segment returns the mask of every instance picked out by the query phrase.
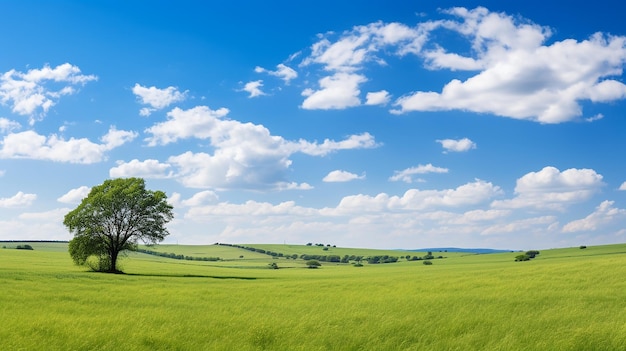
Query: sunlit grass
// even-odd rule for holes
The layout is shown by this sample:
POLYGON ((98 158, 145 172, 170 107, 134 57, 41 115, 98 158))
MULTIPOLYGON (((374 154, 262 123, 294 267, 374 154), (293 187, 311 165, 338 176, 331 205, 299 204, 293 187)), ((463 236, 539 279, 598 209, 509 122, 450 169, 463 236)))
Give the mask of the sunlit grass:
MULTIPOLYGON (((73 265, 66 251, 34 246, 34 251, 0 250, 0 313, 3 322, 0 331, 0 350, 371 350, 623 350, 626 340, 626 245, 544 251, 532 261, 513 263, 514 253, 483 255, 452 255, 428 267, 417 261, 355 267, 351 265, 325 264, 319 269, 306 269, 300 260, 273 259, 266 256, 240 259, 237 253, 222 252, 233 257, 233 261, 217 262, 181 261, 140 254, 131 254, 121 262, 125 275, 94 273, 73 265), (263 267, 274 261, 285 269, 271 270, 263 267)), ((190 252, 212 254, 212 246, 204 248, 179 246, 190 252)))

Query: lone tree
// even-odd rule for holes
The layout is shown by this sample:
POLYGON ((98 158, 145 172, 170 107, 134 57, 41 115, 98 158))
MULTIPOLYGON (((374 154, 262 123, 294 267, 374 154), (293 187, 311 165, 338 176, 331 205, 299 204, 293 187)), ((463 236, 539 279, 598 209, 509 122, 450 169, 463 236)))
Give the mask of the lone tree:
POLYGON ((135 249, 139 240, 147 244, 154 244, 163 240, 169 233, 165 226, 173 217, 173 207, 167 203, 167 197, 164 192, 146 190, 144 180, 140 178, 119 178, 111 180, 106 180, 103 184, 93 187, 87 197, 83 199, 79 206, 65 216, 63 223, 75 237, 69 242, 69 252, 74 262, 79 265, 87 264, 94 270, 112 273, 122 273, 117 268, 117 261, 120 253, 124 250, 135 249), (88 260, 93 256, 97 259, 96 265, 88 260))

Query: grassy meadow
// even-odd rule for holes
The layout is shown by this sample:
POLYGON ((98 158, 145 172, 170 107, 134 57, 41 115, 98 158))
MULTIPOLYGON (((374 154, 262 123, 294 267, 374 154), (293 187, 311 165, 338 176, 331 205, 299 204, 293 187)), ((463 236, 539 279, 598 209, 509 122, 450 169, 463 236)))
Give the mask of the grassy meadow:
MULTIPOLYGON (((626 245, 546 250, 529 262, 513 262, 517 253, 479 255, 463 253, 432 253, 445 256, 428 266, 417 260, 355 267, 351 264, 323 263, 319 269, 307 269, 303 260, 279 258, 231 247, 214 245, 198 246, 160 245, 150 250, 202 257, 221 257, 221 261, 199 261, 179 260, 132 252, 120 262, 124 274, 117 275, 91 272, 72 263, 65 243, 30 243, 35 250, 0 249, 0 350, 426 350, 626 350, 626 245), (268 269, 267 264, 276 262, 280 269, 268 269)), ((316 246, 283 245, 249 245, 286 254, 312 253, 344 255, 425 254, 330 247, 327 252, 316 246)), ((15 243, 0 243, 9 247, 15 243)))

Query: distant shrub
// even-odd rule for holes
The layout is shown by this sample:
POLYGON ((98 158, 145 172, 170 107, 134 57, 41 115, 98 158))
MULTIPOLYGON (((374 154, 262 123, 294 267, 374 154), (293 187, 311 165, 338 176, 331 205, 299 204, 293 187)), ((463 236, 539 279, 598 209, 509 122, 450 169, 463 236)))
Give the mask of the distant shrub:
POLYGON ((355 267, 363 267, 363 264, 359 262, 357 262, 352 265, 355 267))
POLYGON ((536 250, 530 250, 526 252, 526 256, 527 254, 531 259, 534 258, 535 258, 535 256, 540 254, 540 252, 536 250))
POLYGON ((324 247, 323 250, 323 251, 327 251, 330 249, 328 247, 324 247))
POLYGON ((524 261, 528 261, 532 258, 526 254, 521 254, 523 255, 518 255, 515 257, 515 261, 517 262, 524 261))
POLYGON ((269 264, 268 263, 268 268, 271 269, 279 269, 278 265, 274 262, 273 262, 269 264))
POLYGON ((34 250, 32 246, 28 244, 24 244, 26 245, 18 245, 17 244, 16 249, 25 250, 34 250))
POLYGON ((582 245, 581 244, 580 249, 585 249, 588 247, 584 245, 582 245))
POLYGON ((306 263, 307 267, 312 269, 317 268, 322 265, 320 263, 320 262, 316 260, 308 260, 306 263))
POLYGON ((433 264, 432 261, 428 260, 424 260, 423 263, 425 265, 431 265, 433 264))

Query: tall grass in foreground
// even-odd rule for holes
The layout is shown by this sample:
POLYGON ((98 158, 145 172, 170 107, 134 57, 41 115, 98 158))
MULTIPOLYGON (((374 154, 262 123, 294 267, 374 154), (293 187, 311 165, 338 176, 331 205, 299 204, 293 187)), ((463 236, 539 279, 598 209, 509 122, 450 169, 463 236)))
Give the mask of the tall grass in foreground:
POLYGON ((290 268, 273 270, 251 267, 232 268, 232 261, 221 266, 205 262, 169 260, 145 255, 132 255, 121 263, 126 275, 91 273, 73 265, 67 252, 0 250, 0 350, 424 350, 625 350, 626 340, 626 246, 611 247, 547 251, 530 262, 513 262, 514 254, 457 256, 437 261, 431 267, 414 262, 356 267, 349 265, 325 265, 319 269, 300 268, 294 261, 267 259, 290 268))

